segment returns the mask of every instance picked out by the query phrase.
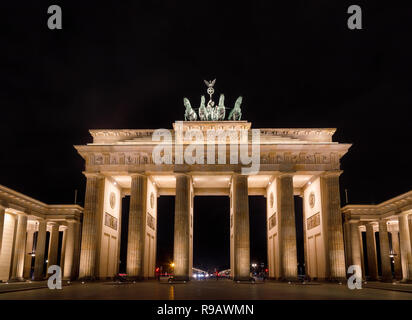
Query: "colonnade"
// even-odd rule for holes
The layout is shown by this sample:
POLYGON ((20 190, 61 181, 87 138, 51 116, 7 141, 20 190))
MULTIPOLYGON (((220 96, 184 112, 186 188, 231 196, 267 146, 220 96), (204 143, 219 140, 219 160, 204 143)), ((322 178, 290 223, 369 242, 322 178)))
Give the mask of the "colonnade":
POLYGON ((411 252, 412 242, 412 215, 409 211, 401 212, 393 216, 364 221, 354 214, 355 209, 351 209, 349 206, 343 210, 349 216, 344 226, 347 231, 348 239, 347 244, 349 253, 347 263, 350 265, 358 265, 362 267, 363 273, 363 277, 372 280, 381 280, 386 282, 390 282, 394 280, 400 280, 403 282, 408 282, 412 281, 412 256, 411 252), (379 234, 379 243, 377 243, 375 233, 379 234), (365 241, 363 241, 362 232, 366 233, 365 241), (378 269, 381 269, 381 274, 379 275, 378 269), (352 218, 349 217, 352 210, 352 218), (380 266, 377 265, 379 260, 380 266), (366 246, 366 251, 363 247, 366 246), (364 255, 365 251, 366 257, 364 255))
POLYGON ((3 228, 0 228, 0 238, 1 242, 0 249, 0 275, 2 281, 15 281, 32 280, 39 281, 47 278, 46 272, 48 267, 52 265, 59 265, 62 269, 63 279, 70 280, 77 278, 80 248, 80 241, 79 243, 81 229, 80 222, 76 220, 68 220, 59 222, 46 219, 36 218, 23 212, 21 212, 3 207, 0 210, 0 222, 3 228), (50 233, 48 247, 46 248, 47 231, 50 233), (59 232, 63 232, 62 240, 59 244, 59 232), (58 260, 58 254, 60 250, 60 260, 58 260), (45 252, 48 256, 46 261, 45 252), (32 266, 34 259, 34 269, 32 266))
MULTIPOLYGON (((316 278, 334 280, 345 278, 345 261, 339 191, 339 172, 329 172, 316 177, 318 184, 316 191, 321 208, 322 222, 318 225, 319 233, 322 237, 322 245, 315 254, 323 259, 307 261, 308 265, 319 265, 316 278)), ((292 172, 283 172, 273 174, 273 186, 276 186, 274 192, 269 182, 265 191, 268 201, 274 196, 269 193, 276 193, 276 216, 277 222, 276 231, 278 235, 276 249, 268 250, 269 268, 278 270, 270 277, 286 280, 294 280, 298 277, 294 201, 295 189, 292 172)), ((174 245, 173 258, 175 280, 190 280, 193 264, 193 205, 194 191, 192 174, 185 172, 175 172, 173 175, 176 182, 174 190, 175 198, 174 245)), ((250 236, 248 194, 249 196, 248 176, 233 172, 230 179, 229 192, 231 207, 230 211, 231 219, 230 233, 231 237, 231 275, 234 280, 241 281, 250 279, 250 236)), ((131 174, 130 201, 126 273, 132 279, 146 279, 150 273, 145 272, 145 251, 147 259, 148 201, 148 185, 151 177, 143 172, 131 174)), ((97 224, 102 214, 101 203, 104 202, 102 189, 104 177, 97 174, 86 174, 87 178, 86 197, 83 222, 82 245, 80 265, 80 279, 94 279, 99 277, 96 266, 99 254, 98 243, 100 238, 97 224)), ((305 225, 312 214, 308 211, 305 217, 305 225)), ((268 218, 273 214, 268 211, 268 218)), ((311 182, 304 186, 309 188, 311 182)), ((305 188, 300 188, 301 193, 305 188)))

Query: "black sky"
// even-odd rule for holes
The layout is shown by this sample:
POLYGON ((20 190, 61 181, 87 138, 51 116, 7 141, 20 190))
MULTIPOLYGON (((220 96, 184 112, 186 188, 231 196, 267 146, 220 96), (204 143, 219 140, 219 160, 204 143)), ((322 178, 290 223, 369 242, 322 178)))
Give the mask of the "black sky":
POLYGON ((225 93, 227 105, 232 106, 238 94, 244 97, 243 116, 255 127, 336 127, 335 141, 354 144, 342 162, 341 190, 348 189, 350 203, 376 203, 412 189, 410 109, 412 105, 411 74, 411 5, 406 2, 348 1, 256 1, 230 3, 221 1, 176 1, 162 1, 2 1, 1 6, 2 35, 1 42, 1 81, 0 92, 2 147, 0 183, 47 203, 72 203, 75 189, 79 189, 80 201, 84 195, 83 161, 73 148, 73 144, 83 144, 91 141, 88 128, 170 128, 173 121, 183 119, 182 97, 188 96, 195 105, 205 90, 203 79, 217 78, 216 93, 225 93), (363 10, 363 30, 352 31, 347 28, 347 6, 357 3, 363 10), (47 28, 47 7, 58 3, 63 9, 63 30, 53 31, 47 28))

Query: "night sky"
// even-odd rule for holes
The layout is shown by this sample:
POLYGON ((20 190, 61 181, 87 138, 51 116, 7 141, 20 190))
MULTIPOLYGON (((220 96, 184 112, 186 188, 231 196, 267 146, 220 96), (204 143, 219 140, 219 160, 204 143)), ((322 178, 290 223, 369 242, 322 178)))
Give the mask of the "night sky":
MULTIPOLYGON (((182 99, 186 95, 195 106, 206 89, 202 79, 216 79, 216 94, 225 93, 226 105, 232 107, 237 96, 242 95, 244 119, 250 121, 255 128, 310 127, 336 127, 335 141, 354 144, 342 161, 341 191, 344 204, 343 189, 348 189, 349 203, 377 203, 412 189, 410 111, 412 104, 411 4, 373 1, 254 1, 223 6, 223 1, 174 1, 95 1, 1 1, 2 34, 0 56, 2 84, 0 90, 2 149, 0 179, 1 184, 50 204, 73 203, 75 189, 79 190, 79 203, 84 199, 85 179, 82 175, 83 161, 72 145, 92 142, 87 130, 95 128, 171 128, 173 120, 183 120, 184 109, 182 99), (352 31, 347 28, 347 9, 350 4, 359 4, 363 10, 363 30, 352 31), (47 29, 47 7, 53 4, 61 5, 63 13, 63 30, 47 29)), ((201 198, 195 201, 195 250, 195 263, 220 266, 226 264, 229 233, 228 224, 228 198, 201 198), (216 224, 216 231, 210 230, 206 224, 216 224)), ((264 227, 264 197, 250 200, 251 225, 264 227)), ((252 259, 266 259, 265 244, 257 232, 252 230, 252 259)), ((159 219, 173 211, 173 199, 159 199, 159 219)), ((165 231, 163 243, 173 235, 165 231)))

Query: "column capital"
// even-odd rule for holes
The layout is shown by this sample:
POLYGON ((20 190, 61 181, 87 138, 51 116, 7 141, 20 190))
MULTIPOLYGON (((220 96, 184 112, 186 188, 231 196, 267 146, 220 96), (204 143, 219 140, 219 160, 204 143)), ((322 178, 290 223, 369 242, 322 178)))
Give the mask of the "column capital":
POLYGON ((47 225, 53 226, 57 226, 60 224, 58 222, 54 221, 49 221, 45 220, 47 221, 47 225))
POLYGON ((280 171, 276 176, 276 178, 281 177, 293 177, 296 173, 296 171, 280 171))
POLYGON ((410 220, 411 218, 411 216, 409 211, 401 211, 396 214, 398 217, 405 216, 409 218, 410 220))
POLYGON ((20 216, 24 216, 28 217, 30 215, 28 213, 21 211, 19 211, 15 213, 17 214, 15 215, 20 216))
POLYGON ((84 174, 86 178, 103 178, 104 176, 99 172, 89 172, 83 171, 83 175, 84 174))
POLYGON ((322 177, 337 177, 335 176, 339 177, 343 172, 343 170, 334 170, 330 171, 325 171, 319 175, 322 177))
POLYGON ((187 176, 191 177, 191 173, 190 175, 189 171, 180 171, 176 170, 172 173, 176 176, 187 176))
POLYGON ((74 219, 65 219, 65 222, 72 223, 80 223, 78 220, 74 219))
POLYGON ((249 175, 247 174, 243 174, 239 172, 234 171, 234 172, 231 173, 231 178, 235 177, 242 176, 248 177, 249 175))
POLYGON ((137 177, 141 176, 143 177, 147 177, 146 173, 144 172, 129 172, 129 176, 133 178, 133 177, 137 177))

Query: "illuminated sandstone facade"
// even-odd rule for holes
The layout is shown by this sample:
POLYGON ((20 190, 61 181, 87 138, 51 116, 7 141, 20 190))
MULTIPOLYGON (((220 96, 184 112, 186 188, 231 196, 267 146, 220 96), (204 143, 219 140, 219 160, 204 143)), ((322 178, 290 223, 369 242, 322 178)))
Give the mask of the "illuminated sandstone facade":
POLYGON ((349 265, 362 265, 362 274, 371 280, 393 281, 393 278, 407 282, 412 281, 412 257, 411 253, 412 239, 412 191, 411 191, 377 205, 348 205, 342 208, 344 216, 345 243, 347 250, 346 258, 349 265), (363 261, 367 260, 367 268, 363 261), (380 263, 380 269, 378 265, 378 259, 380 263), (381 272, 379 276, 379 268, 381 272))
POLYGON ((41 280, 45 279, 48 266, 59 264, 62 268, 62 275, 64 279, 70 280, 78 277, 78 271, 80 247, 81 217, 83 208, 77 205, 48 205, 6 187, 0 185, 0 281, 21 280, 26 279, 41 280))
MULTIPOLYGON (((172 131, 173 164, 155 164, 152 154, 157 143, 153 141, 154 130, 91 130, 92 144, 74 146, 85 161, 85 174, 87 182, 84 213, 80 265, 80 278, 88 279, 113 277, 118 270, 121 224, 121 197, 130 195, 127 265, 128 276, 135 278, 150 278, 155 276, 155 266, 157 231, 157 197, 164 195, 175 195, 174 256, 174 272, 177 279, 186 280, 190 279, 193 262, 193 218, 193 197, 215 195, 230 197, 230 256, 232 276, 235 280, 249 280, 250 266, 249 215, 254 210, 248 206, 248 195, 264 195, 267 199, 267 229, 269 277, 279 279, 297 279, 297 269, 294 194, 303 197, 304 211, 306 272, 314 279, 345 279, 345 257, 339 191, 340 159, 349 150, 350 144, 340 144, 331 140, 336 129, 259 129, 259 171, 248 175, 242 174, 242 165, 236 164, 229 151, 229 142, 225 141, 224 163, 218 161, 218 146, 213 146, 216 163, 177 164, 174 151, 183 145, 175 141, 177 122, 172 131)), ((213 129, 229 130, 233 132, 245 130, 252 136, 251 123, 244 121, 194 121, 181 123, 183 132, 194 129, 204 132, 213 129)), ((250 152, 252 148, 251 140, 240 141, 250 152)), ((205 143, 205 160, 211 154, 205 143)))

